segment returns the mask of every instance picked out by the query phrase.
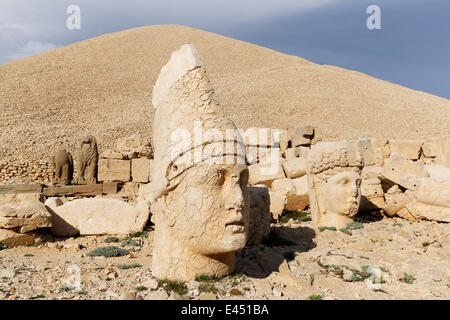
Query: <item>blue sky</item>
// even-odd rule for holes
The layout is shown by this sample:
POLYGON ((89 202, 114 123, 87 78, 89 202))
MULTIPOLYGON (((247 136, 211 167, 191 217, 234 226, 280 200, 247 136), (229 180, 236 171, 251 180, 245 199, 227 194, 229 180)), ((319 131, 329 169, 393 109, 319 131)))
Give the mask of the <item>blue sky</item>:
POLYGON ((317 63, 335 65, 363 72, 379 78, 450 99, 450 0, 249 0, 99 0, 1 0, 0 5, 0 63, 6 62, 104 34, 131 28, 156 24, 175 24, 186 25, 261 45, 278 51, 300 56, 317 63), (381 9, 381 30, 370 30, 365 26, 368 15, 365 11, 369 5, 378 5, 381 9), (67 7, 74 4, 81 8, 81 30, 67 30, 67 7))

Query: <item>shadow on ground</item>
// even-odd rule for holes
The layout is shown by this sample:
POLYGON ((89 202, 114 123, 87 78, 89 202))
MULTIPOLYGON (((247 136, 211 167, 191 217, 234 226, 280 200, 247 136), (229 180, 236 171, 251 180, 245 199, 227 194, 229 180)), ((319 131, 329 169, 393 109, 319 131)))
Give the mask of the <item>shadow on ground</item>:
POLYGON ((313 241, 316 235, 314 230, 308 227, 294 228, 280 226, 272 227, 270 235, 261 245, 245 247, 242 251, 238 252, 236 256, 236 272, 241 273, 247 276, 255 278, 265 278, 273 272, 278 271, 279 267, 285 260, 288 261, 294 259, 295 255, 309 251, 317 246, 313 241))

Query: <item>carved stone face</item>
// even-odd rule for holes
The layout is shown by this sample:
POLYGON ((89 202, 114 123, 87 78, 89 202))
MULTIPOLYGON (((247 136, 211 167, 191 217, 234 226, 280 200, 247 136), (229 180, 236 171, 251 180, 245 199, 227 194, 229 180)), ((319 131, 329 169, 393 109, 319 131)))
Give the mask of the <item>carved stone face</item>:
POLYGON ((175 189, 167 194, 165 198, 167 216, 175 220, 172 230, 176 238, 182 241, 188 246, 190 251, 203 255, 216 254, 238 251, 245 246, 249 220, 249 196, 247 188, 248 176, 248 170, 245 165, 201 164, 187 170, 183 175, 182 181, 177 185, 175 189))
POLYGON ((325 182, 324 189, 324 194, 327 213, 332 213, 352 217, 358 213, 361 199, 361 179, 359 174, 353 171, 345 171, 332 176, 325 182))

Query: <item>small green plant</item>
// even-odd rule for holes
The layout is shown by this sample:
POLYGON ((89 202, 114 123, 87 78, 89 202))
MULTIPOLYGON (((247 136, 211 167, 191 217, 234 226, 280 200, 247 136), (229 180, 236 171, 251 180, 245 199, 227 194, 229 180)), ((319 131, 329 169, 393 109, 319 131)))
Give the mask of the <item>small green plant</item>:
POLYGON ((115 237, 109 237, 105 239, 104 242, 107 243, 117 243, 121 240, 119 238, 115 237))
POLYGON ((364 224, 359 222, 350 222, 352 223, 348 223, 346 227, 339 230, 342 232, 349 235, 353 235, 352 234, 351 230, 355 230, 364 228, 364 224))
POLYGON ((100 256, 109 257, 115 257, 124 256, 129 254, 129 251, 124 249, 113 246, 108 246, 110 247, 101 247, 93 250, 87 253, 87 256, 92 257, 100 256))
POLYGON ((30 300, 43 299, 45 298, 45 296, 41 294, 39 295, 35 295, 37 296, 30 297, 30 300))
POLYGON ((309 278, 310 282, 310 285, 313 286, 315 279, 314 275, 312 273, 309 278))
POLYGON ((202 283, 201 285, 200 283, 199 290, 201 292, 211 292, 215 294, 219 293, 218 292, 218 289, 212 284, 206 283, 202 283))
POLYGON ((195 277, 195 281, 200 282, 205 282, 218 281, 222 279, 223 278, 220 278, 204 274, 200 274, 202 275, 198 275, 195 277))
POLYGON ((32 257, 35 255, 31 254, 25 254, 24 257, 32 257))
POLYGON ((169 280, 168 279, 158 280, 158 287, 161 287, 169 294, 173 291, 177 293, 182 296, 188 293, 188 289, 186 284, 182 282, 169 280))
POLYGON ((384 272, 387 273, 391 272, 389 270, 389 269, 386 268, 382 266, 380 266, 379 269, 384 272))
POLYGON ((135 241, 132 239, 128 239, 123 241, 122 240, 121 246, 139 246, 139 244, 135 241))
POLYGON ((79 290, 81 291, 76 292, 76 294, 81 295, 86 295, 87 293, 87 291, 83 290, 79 290))
POLYGON ((236 279, 243 278, 245 275, 239 272, 236 272, 232 274, 227 277, 231 279, 236 279))
POLYGON ((297 255, 298 254, 293 251, 288 251, 290 252, 286 252, 282 255, 286 258, 285 259, 289 261, 294 260, 297 255))
POLYGON ((308 298, 308 300, 321 300, 324 298, 320 295, 310 295, 308 298))
POLYGON ((402 223, 396 222, 392 225, 395 227, 396 226, 402 227, 404 225, 402 223))
POLYGON ((292 241, 284 238, 280 236, 276 233, 275 232, 271 232, 268 237, 267 237, 263 240, 263 244, 268 247, 288 246, 296 245, 294 244, 296 243, 292 241))
POLYGON ((137 268, 143 267, 142 266, 142 265, 136 263, 134 264, 127 265, 125 264, 120 264, 116 267, 122 270, 137 268))
POLYGON ((15 269, 14 272, 15 275, 17 275, 21 274, 22 270, 20 269, 15 269))
POLYGON ((413 284, 416 279, 413 275, 405 273, 404 272, 403 278, 400 280, 408 284, 413 284))
POLYGON ((326 231, 324 230, 337 231, 337 228, 335 227, 330 227, 322 226, 324 227, 320 227, 319 230, 321 232, 326 231))
POLYGON ((0 243, 0 251, 3 250, 7 249, 8 247, 9 246, 0 243))
POLYGON ((59 290, 60 294, 62 292, 66 292, 71 291, 75 289, 73 286, 65 285, 59 288, 59 290))
POLYGON ((137 292, 145 291, 149 289, 148 288, 144 286, 140 285, 142 286, 139 286, 135 288, 137 292))
POLYGON ((288 211, 286 209, 280 219, 280 224, 284 224, 288 223, 290 219, 292 219, 296 222, 304 222, 311 221, 310 213, 305 211, 288 211))
POLYGON ((360 258, 363 259, 370 260, 370 258, 365 256, 362 256, 361 254, 360 258))
POLYGON ((384 241, 384 238, 376 237, 378 238, 373 239, 375 238, 370 238, 370 240, 372 243, 376 243, 379 242, 384 241))
POLYGON ((351 222, 347 224, 346 228, 352 230, 362 229, 364 228, 364 224, 359 222, 351 222))

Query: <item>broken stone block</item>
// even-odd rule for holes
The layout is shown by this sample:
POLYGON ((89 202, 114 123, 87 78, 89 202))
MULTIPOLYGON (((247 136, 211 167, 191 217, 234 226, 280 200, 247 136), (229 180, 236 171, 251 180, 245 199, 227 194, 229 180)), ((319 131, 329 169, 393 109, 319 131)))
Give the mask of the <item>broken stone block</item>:
MULTIPOLYGON (((308 193, 304 194, 297 194, 296 183, 293 180, 285 178, 287 179, 282 179, 274 180, 272 184, 272 189, 273 191, 286 196, 287 200, 285 205, 285 209, 289 211, 300 211, 304 210, 309 203, 309 198, 308 193)), ((307 184, 307 180, 303 179, 301 181, 306 181, 307 184)), ((297 184, 299 184, 298 180, 297 184)))
POLYGON ((282 214, 284 210, 285 206, 287 202, 287 196, 273 191, 269 191, 270 201, 270 211, 272 214, 273 219, 278 220, 279 218, 282 214))
POLYGON ((109 150, 106 150, 100 154, 100 159, 105 159, 120 160, 124 160, 126 159, 126 155, 122 154, 122 153, 109 150))
POLYGON ((6 206, 0 207, 0 227, 6 229, 10 229, 17 230, 21 233, 25 233, 31 231, 41 228, 47 228, 52 226, 52 220, 50 214, 43 203, 39 202, 35 202, 28 205, 17 207, 10 207, 6 206))
POLYGON ((404 188, 408 188, 411 178, 420 178, 429 177, 429 174, 422 164, 408 160, 396 154, 392 154, 390 158, 386 159, 384 165, 382 175, 382 179, 386 178, 396 184, 403 186, 404 188))
POLYGON ((434 138, 425 141, 422 147, 422 150, 424 157, 429 158, 435 158, 443 155, 444 147, 444 140, 439 138, 434 138))
POLYGON ((51 187, 47 187, 43 189, 43 194, 48 197, 71 196, 93 196, 102 194, 102 184, 91 184, 87 185, 77 185, 71 186, 51 187))
POLYGON ((312 126, 306 125, 308 126, 304 126, 297 129, 292 139, 292 143, 293 147, 304 146, 312 145, 311 144, 313 137, 314 139, 314 134, 315 130, 312 126))
POLYGON ((285 178, 284 169, 283 171, 282 165, 283 159, 280 158, 274 161, 266 161, 248 166, 249 174, 249 185, 263 184, 270 187, 273 181, 277 179, 285 178))
POLYGON ((289 179, 294 179, 299 178, 305 175, 306 175, 306 158, 300 157, 302 158, 297 158, 288 160, 283 162, 283 166, 284 172, 289 179))
POLYGON ((142 158, 138 158, 140 159, 132 159, 131 167, 132 175, 132 181, 137 182, 143 183, 147 183, 149 181, 150 171, 150 159, 142 158))
POLYGON ((306 175, 306 159, 302 157, 300 158, 296 158, 288 160, 283 162, 283 167, 286 177, 292 179, 298 178, 303 176, 306 175))
POLYGON ((391 155, 396 154, 408 160, 418 160, 420 155, 421 148, 425 141, 419 140, 389 140, 389 144, 391 155))
POLYGON ((131 181, 131 160, 120 160, 102 159, 99 161, 98 172, 98 180, 102 182, 107 181, 112 181, 127 182, 131 181))
POLYGON ((116 194, 118 191, 118 182, 104 182, 103 185, 103 189, 102 193, 105 194, 116 194))
POLYGON ((22 246, 29 245, 34 243, 35 236, 33 233, 23 234, 14 232, 10 230, 0 229, 0 243, 9 247, 22 246))
POLYGON ((34 183, 32 184, 16 184, 0 185, 0 194, 9 194, 14 193, 12 194, 19 193, 17 194, 28 193, 33 193, 38 194, 42 192, 42 185, 39 183, 34 183))
POLYGON ((297 156, 297 152, 295 148, 288 148, 285 152, 285 156, 286 160, 288 160, 295 159, 297 156))
POLYGON ((386 192, 385 197, 385 205, 383 208, 384 211, 387 216, 392 217, 394 216, 404 208, 406 204, 409 200, 408 198, 400 188, 398 185, 395 185, 392 187, 386 192))
POLYGON ((250 211, 249 230, 248 234, 247 245, 257 245, 261 243, 265 237, 269 236, 270 230, 270 226, 272 218, 272 214, 270 212, 270 200, 269 189, 265 186, 254 186, 248 188, 250 197, 250 211))
POLYGON ((69 202, 57 208, 51 212, 53 219, 52 234, 56 236, 73 236, 78 234, 85 235, 99 235, 108 234, 110 235, 135 233, 143 230, 150 214, 149 205, 147 201, 139 201, 136 205, 132 205, 123 201, 112 199, 97 198, 95 199, 80 199, 69 202))
POLYGON ((369 179, 362 179, 361 190, 362 194, 360 207, 360 211, 371 211, 381 209, 385 207, 384 195, 382 186, 381 181, 377 178, 373 178, 369 179))

